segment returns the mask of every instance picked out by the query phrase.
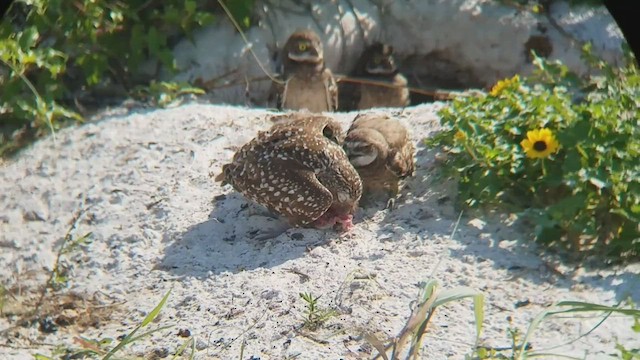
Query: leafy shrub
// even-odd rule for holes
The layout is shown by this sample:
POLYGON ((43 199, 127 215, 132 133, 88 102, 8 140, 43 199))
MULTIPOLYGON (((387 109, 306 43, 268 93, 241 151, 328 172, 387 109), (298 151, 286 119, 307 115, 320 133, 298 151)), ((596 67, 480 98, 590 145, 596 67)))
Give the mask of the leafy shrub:
MULTIPOLYGON (((176 69, 170 47, 183 37, 190 37, 193 30, 212 22, 215 12, 220 10, 216 3, 205 4, 194 0, 80 0, 71 2, 64 0, 17 0, 12 3, 0 27, 0 123, 13 129, 25 126, 37 135, 47 129, 55 130, 65 118, 79 121, 83 118, 74 109, 86 99, 99 98, 98 107, 105 93, 114 98, 123 98, 130 95, 156 93, 161 90, 171 97, 187 92, 198 91, 187 84, 160 83, 147 91, 140 89, 156 77, 160 64, 169 69, 176 69), (148 59, 159 60, 150 64, 148 59)), ((230 10, 247 27, 253 0, 234 0, 230 10)), ((0 155, 7 149, 7 140, 0 138, 0 155)), ((165 96, 158 103, 167 103, 165 96)))
POLYGON ((538 70, 531 78, 521 80, 518 76, 498 82, 487 96, 460 98, 440 111, 441 121, 447 130, 427 142, 431 146, 443 145, 450 155, 444 167, 459 177, 459 201, 468 206, 491 206, 516 212, 535 225, 535 239, 548 245, 586 254, 605 254, 621 259, 639 258, 640 249, 640 75, 631 55, 627 52, 627 64, 619 70, 593 57, 588 46, 583 49, 584 59, 602 75, 581 79, 559 62, 549 62, 536 56, 534 62, 538 70))

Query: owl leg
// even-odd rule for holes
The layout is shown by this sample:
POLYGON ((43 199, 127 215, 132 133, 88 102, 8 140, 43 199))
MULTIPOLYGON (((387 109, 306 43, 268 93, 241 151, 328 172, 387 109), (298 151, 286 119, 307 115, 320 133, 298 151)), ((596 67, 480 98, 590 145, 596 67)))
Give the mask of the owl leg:
POLYGON ((396 209, 396 200, 394 197, 390 197, 392 198, 389 198, 386 204, 385 209, 392 211, 396 209))
POLYGON ((388 199, 385 209, 390 209, 388 210, 392 211, 397 208, 396 199, 399 193, 399 183, 397 182, 392 182, 389 186, 387 193, 389 198, 388 199))

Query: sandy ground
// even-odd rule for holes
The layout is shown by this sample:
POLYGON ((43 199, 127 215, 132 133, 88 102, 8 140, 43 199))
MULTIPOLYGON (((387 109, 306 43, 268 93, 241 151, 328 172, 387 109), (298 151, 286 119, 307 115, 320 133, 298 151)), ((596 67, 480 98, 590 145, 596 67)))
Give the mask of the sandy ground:
MULTIPOLYGON (((36 298, 38 287, 45 283, 73 218, 80 215, 71 235, 75 238, 91 231, 91 242, 62 255, 59 267, 70 277, 65 293, 79 294, 90 303, 113 309, 90 326, 63 326, 48 334, 40 330, 42 322, 1 332, 0 359, 30 359, 36 353, 51 355, 55 344, 78 348, 76 336, 92 339, 116 338, 132 330, 171 288, 171 295, 157 322, 149 326, 175 325, 136 342, 124 353, 160 357, 171 353, 186 340, 176 334, 185 328, 196 339, 197 359, 238 359, 243 349, 243 359, 365 359, 375 353, 361 336, 363 329, 383 339, 397 335, 407 319, 422 284, 433 276, 445 289, 463 285, 482 291, 486 295, 484 345, 509 346, 508 319, 523 332, 532 318, 559 300, 579 300, 613 305, 629 296, 640 302, 639 265, 603 270, 548 266, 506 219, 485 219, 463 216, 457 233, 450 237, 458 216, 452 206, 454 187, 438 178, 435 153, 424 148, 420 141, 438 129, 437 110, 442 103, 390 111, 408 124, 417 145, 418 174, 409 181, 396 210, 367 209, 358 211, 355 229, 343 236, 329 230, 291 229, 276 238, 261 241, 256 237, 281 223, 226 186, 222 187, 211 179, 232 156, 235 149, 269 126, 266 111, 213 105, 193 104, 163 110, 139 111, 113 110, 97 121, 64 130, 33 145, 0 169, 0 281, 13 295, 8 302, 36 298), (339 313, 316 331, 301 330, 305 307, 299 292, 321 295, 319 306, 335 308, 339 313)), ((468 300, 443 307, 435 316, 421 351, 424 359, 461 359, 470 352, 474 339, 472 302, 468 300)), ((615 338, 630 347, 640 345, 628 319, 612 316, 589 336, 549 352, 599 359, 615 353, 615 338)), ((599 319, 560 319, 543 323, 532 339, 533 349, 542 350, 569 341, 588 331, 599 319)), ((20 316, 8 315, 0 317, 0 331, 11 327, 20 316)), ((336 114, 346 129, 355 114, 336 114)), ((44 300, 55 297, 50 291, 44 300)))

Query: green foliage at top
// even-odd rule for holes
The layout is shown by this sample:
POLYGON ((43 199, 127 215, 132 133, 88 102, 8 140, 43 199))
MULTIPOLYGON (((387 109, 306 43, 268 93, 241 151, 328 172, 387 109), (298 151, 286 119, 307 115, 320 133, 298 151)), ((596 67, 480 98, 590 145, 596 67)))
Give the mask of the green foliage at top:
MULTIPOLYGON (((12 3, 0 26, 0 125, 14 129, 25 126, 37 135, 48 129, 53 131, 66 119, 81 121, 77 104, 82 104, 83 96, 94 94, 94 98, 101 99, 106 89, 117 98, 140 94, 153 97, 158 104, 166 104, 168 99, 183 93, 198 91, 187 84, 156 83, 149 89, 140 89, 156 77, 160 65, 171 70, 176 69, 171 46, 184 37, 191 38, 193 30, 208 24, 214 20, 213 10, 220 11, 216 3, 205 3, 194 0, 80 0, 76 1, 58 0, 17 0, 12 3), (159 60, 155 65, 147 66, 148 59, 159 60)), ((245 26, 249 25, 253 0, 232 1, 231 11, 245 26)), ((0 137, 0 156, 8 148, 8 140, 0 137)))
POLYGON ((498 82, 487 96, 460 98, 441 111, 442 123, 447 130, 428 142, 431 146, 444 145, 450 156, 445 167, 459 177, 459 202, 468 206, 492 206, 515 212, 535 224, 535 239, 552 247, 566 249, 573 253, 608 255, 611 259, 632 260, 640 257, 640 75, 631 55, 627 54, 627 64, 619 70, 593 57, 588 46, 584 46, 584 58, 600 75, 582 79, 571 73, 565 65, 536 57, 534 62, 539 71, 529 79, 521 80, 517 77, 498 82), (528 149, 525 139, 531 139, 534 130, 547 129, 549 136, 534 138, 528 149))

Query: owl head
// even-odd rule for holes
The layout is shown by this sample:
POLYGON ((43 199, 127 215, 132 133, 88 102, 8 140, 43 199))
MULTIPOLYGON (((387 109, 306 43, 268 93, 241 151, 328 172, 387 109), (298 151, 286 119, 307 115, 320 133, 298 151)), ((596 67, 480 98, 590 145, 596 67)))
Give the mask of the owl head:
POLYGON ((387 142, 382 134, 376 130, 371 128, 357 128, 349 131, 344 142, 344 149, 348 156, 351 163, 356 169, 366 167, 371 165, 378 160, 382 160, 386 159, 389 149, 387 142))
POLYGON ((285 44, 283 53, 285 65, 288 62, 317 64, 323 62, 323 45, 318 35, 314 31, 307 29, 296 30, 290 37, 285 44))
POLYGON ((393 48, 392 46, 376 42, 368 47, 363 53, 360 60, 360 63, 362 67, 361 71, 368 75, 395 75, 398 71, 393 56, 393 48))

